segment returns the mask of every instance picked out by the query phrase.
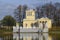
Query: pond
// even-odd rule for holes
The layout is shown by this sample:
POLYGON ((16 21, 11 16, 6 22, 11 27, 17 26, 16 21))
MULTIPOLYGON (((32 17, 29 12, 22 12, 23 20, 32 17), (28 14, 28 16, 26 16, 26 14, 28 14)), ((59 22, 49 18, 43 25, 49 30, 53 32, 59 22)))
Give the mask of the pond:
POLYGON ((60 33, 19 33, 21 34, 17 33, 12 33, 14 34, 6 35, 1 35, 0 33, 0 40, 60 40, 60 33))

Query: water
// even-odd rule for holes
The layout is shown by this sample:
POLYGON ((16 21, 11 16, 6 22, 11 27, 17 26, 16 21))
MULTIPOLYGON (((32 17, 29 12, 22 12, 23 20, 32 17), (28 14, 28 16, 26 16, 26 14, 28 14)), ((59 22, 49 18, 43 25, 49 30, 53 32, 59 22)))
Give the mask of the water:
POLYGON ((6 35, 1 35, 0 33, 0 40, 60 40, 60 33, 49 33, 51 34, 47 33, 19 33, 21 34, 17 33, 12 33, 14 34, 6 35), (19 35, 20 35, 20 36, 19 37, 19 35))
POLYGON ((0 40, 13 40, 13 34, 7 34, 3 35, 5 34, 0 34, 0 40))

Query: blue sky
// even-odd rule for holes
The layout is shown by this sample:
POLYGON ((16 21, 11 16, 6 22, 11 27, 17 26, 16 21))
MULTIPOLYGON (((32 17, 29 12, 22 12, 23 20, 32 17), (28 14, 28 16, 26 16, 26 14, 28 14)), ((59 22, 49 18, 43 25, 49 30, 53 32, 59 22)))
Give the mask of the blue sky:
POLYGON ((40 5, 51 2, 52 1, 53 3, 58 2, 60 2, 60 0, 4 0, 0 0, 0 20, 3 19, 4 16, 7 15, 12 15, 13 16, 14 9, 19 5, 21 4, 22 5, 26 4, 30 7, 36 6, 36 4, 40 4, 40 5))

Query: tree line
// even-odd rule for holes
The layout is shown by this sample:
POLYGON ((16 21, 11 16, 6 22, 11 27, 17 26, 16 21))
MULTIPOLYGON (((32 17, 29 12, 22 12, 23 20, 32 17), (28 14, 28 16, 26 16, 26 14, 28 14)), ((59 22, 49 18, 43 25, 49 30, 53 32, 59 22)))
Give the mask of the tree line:
MULTIPOLYGON (((52 21, 53 26, 60 26, 60 3, 54 3, 56 4, 51 3, 47 3, 45 4, 41 6, 42 5, 36 6, 34 10, 36 10, 37 16, 38 14, 37 18, 46 17, 50 18, 52 21)), ((9 15, 5 16, 2 20, 1 23, 5 26, 12 26, 16 24, 16 22, 19 22, 20 24, 20 26, 22 26, 23 20, 24 19, 26 14, 26 10, 30 8, 26 5, 19 5, 14 11, 14 17, 13 17, 9 15)))
POLYGON ((0 26, 15 26, 16 24, 16 20, 14 19, 15 18, 10 15, 6 15, 1 21, 0 19, 0 26))
MULTIPOLYGON (((46 17, 50 18, 52 20, 53 26, 60 26, 60 3, 53 3, 55 4, 51 3, 47 3, 41 6, 40 5, 35 7, 36 12, 38 16, 37 17, 37 18, 46 17)), ((14 14, 15 18, 17 21, 17 22, 21 23, 21 26, 23 22, 22 22, 25 17, 26 13, 25 12, 29 7, 26 5, 20 5, 15 9, 14 14)))

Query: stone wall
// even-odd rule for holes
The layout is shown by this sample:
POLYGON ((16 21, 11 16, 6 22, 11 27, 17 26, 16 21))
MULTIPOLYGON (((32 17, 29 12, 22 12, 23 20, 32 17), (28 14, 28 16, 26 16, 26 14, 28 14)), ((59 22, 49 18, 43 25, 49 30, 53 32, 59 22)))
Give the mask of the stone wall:
POLYGON ((48 28, 45 28, 41 30, 40 28, 34 28, 36 27, 30 28, 26 28, 20 27, 13 27, 13 32, 20 32, 18 31, 23 32, 48 32, 48 28), (20 28, 20 30, 18 29, 20 28))

